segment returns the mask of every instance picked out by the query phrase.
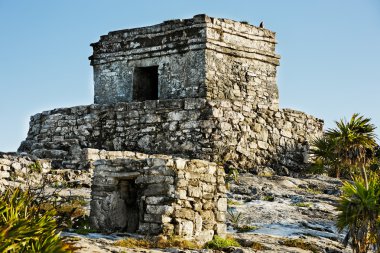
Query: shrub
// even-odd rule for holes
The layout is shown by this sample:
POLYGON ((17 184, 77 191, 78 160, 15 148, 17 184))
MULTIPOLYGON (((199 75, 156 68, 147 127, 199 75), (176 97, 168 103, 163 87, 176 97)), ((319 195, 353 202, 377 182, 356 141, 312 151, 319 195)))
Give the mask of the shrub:
POLYGON ((239 212, 232 208, 228 208, 227 211, 227 215, 228 221, 230 221, 234 227, 238 226, 238 224, 241 220, 243 218, 243 214, 240 212, 239 212))
POLYGON ((28 169, 31 171, 29 172, 36 173, 42 173, 42 166, 40 162, 38 161, 37 161, 33 163, 28 166, 28 169))
POLYGON ((258 229, 258 227, 256 226, 247 225, 244 225, 240 226, 234 227, 237 231, 238 233, 242 233, 247 232, 258 229))
POLYGON ((40 210, 37 203, 34 195, 27 191, 24 191, 19 188, 14 189, 7 189, 0 197, 0 252, 72 252, 69 249, 69 245, 65 244, 59 236, 57 229, 57 225, 54 216, 55 214, 53 210, 47 211, 45 212, 40 210))
POLYGON ((87 220, 85 206, 87 205, 87 201, 82 196, 65 196, 61 193, 64 188, 62 187, 57 187, 57 185, 64 185, 65 181, 61 182, 59 177, 55 177, 43 172, 41 163, 37 161, 28 166, 26 172, 18 171, 18 176, 22 178, 25 184, 22 188, 33 196, 33 201, 39 212, 43 213, 46 212, 53 212, 56 220, 56 224, 60 225, 58 229, 77 228, 76 223, 80 223, 84 220, 87 220))
POLYGON ((212 238, 214 239, 206 243, 204 247, 207 249, 212 249, 219 250, 230 247, 240 247, 240 245, 235 239, 231 238, 223 238, 217 235, 212 238))
POLYGON ((266 195, 264 197, 263 195, 263 200, 266 201, 272 202, 276 199, 275 198, 274 196, 266 195))

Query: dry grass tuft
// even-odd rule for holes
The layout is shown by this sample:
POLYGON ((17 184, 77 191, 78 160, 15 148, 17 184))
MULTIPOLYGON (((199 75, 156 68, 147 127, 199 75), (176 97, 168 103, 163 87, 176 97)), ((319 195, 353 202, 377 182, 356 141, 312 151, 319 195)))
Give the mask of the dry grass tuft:
POLYGON ((151 239, 143 238, 145 239, 128 238, 117 241, 113 245, 118 246, 130 248, 169 248, 192 249, 198 249, 201 247, 197 243, 177 237, 172 236, 174 237, 165 238, 161 237, 155 239, 151 239))

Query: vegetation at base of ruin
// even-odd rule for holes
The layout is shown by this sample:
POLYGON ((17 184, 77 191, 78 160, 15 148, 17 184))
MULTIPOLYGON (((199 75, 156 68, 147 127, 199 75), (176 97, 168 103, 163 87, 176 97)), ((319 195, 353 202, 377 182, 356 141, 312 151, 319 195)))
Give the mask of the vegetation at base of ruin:
POLYGON ((243 233, 248 232, 255 230, 256 230, 260 227, 257 226, 247 225, 243 225, 241 226, 237 226, 233 228, 239 233, 243 233))
POLYGON ((238 225, 243 217, 243 214, 240 212, 239 212, 232 208, 228 208, 227 211, 227 219, 230 223, 231 221, 232 226, 238 226, 238 225))
POLYGON ((228 146, 224 146, 226 147, 217 148, 217 153, 221 155, 219 157, 217 162, 216 163, 220 166, 222 166, 225 172, 225 184, 227 189, 231 188, 230 187, 230 183, 232 182, 239 183, 239 175, 238 166, 233 160, 233 153, 228 146))
POLYGON ((56 213, 52 210, 46 211, 40 209, 37 196, 26 190, 23 190, 19 188, 7 188, 5 192, 0 195, 0 252, 72 252, 70 245, 64 242, 59 236, 57 223, 55 217, 56 213))
POLYGON ((202 248, 198 244, 192 241, 186 240, 182 238, 174 236, 171 236, 166 239, 161 237, 155 242, 157 248, 172 248, 191 249, 197 249, 202 248))
POLYGON ((305 207, 309 208, 312 207, 312 204, 308 202, 300 202, 291 204, 293 206, 301 207, 305 207))
POLYGON ((221 250, 230 247, 240 247, 241 245, 233 238, 228 238, 230 237, 225 238, 215 235, 211 241, 207 242, 204 246, 204 248, 208 249, 221 250))
POLYGON ((265 201, 273 202, 275 199, 275 197, 270 195, 266 195, 262 197, 262 200, 265 201))
POLYGON ((29 169, 31 173, 42 173, 42 166, 40 162, 38 161, 37 161, 33 163, 28 166, 28 170, 29 169))
POLYGON ((231 225, 238 233, 242 233, 247 232, 258 229, 258 227, 256 226, 244 225, 240 225, 241 222, 243 218, 243 213, 237 211, 233 208, 228 208, 227 211, 227 219, 231 224, 231 225))
POLYGON ((307 192, 311 194, 317 195, 318 194, 322 194, 324 193, 320 190, 311 188, 307 188, 306 191, 307 192))
POLYGON ((328 174, 337 177, 347 177, 350 175, 360 173, 364 180, 366 181, 366 170, 376 159, 376 150, 378 146, 376 142, 376 135, 374 131, 376 128, 370 121, 370 119, 354 113, 349 121, 344 120, 336 121, 336 127, 328 129, 322 136, 313 140, 312 144, 311 153, 315 160, 314 164, 311 166, 323 168, 328 174))
POLYGON ((237 169, 235 168, 229 168, 225 166, 224 169, 225 169, 226 177, 225 175, 226 188, 228 189, 230 188, 230 184, 231 182, 235 182, 238 183, 239 181, 239 173, 237 169))
POLYGON ((369 118, 365 118, 358 114, 354 114, 349 121, 341 120, 336 122, 336 127, 327 130, 324 135, 314 140, 312 146, 311 152, 315 159, 314 168, 321 168, 329 174, 336 177, 351 178, 352 182, 344 182, 342 189, 342 194, 336 208, 339 212, 337 220, 337 227, 342 232, 347 228, 348 232, 343 242, 346 247, 350 242, 353 252, 360 253, 368 252, 369 248, 373 248, 376 252, 380 251, 380 200, 379 159, 380 156, 379 147, 376 141, 375 126, 371 123, 369 118), (370 173, 366 172, 369 168, 370 173))
POLYGON ((119 240, 114 243, 115 246, 118 246, 130 248, 152 248, 152 242, 151 240, 143 239, 130 238, 126 238, 126 239, 119 240))
POLYGON ((285 246, 292 247, 300 248, 301 249, 308 250, 314 253, 316 253, 321 252, 319 248, 315 245, 309 242, 305 242, 304 240, 300 239, 288 239, 286 240, 280 242, 280 243, 285 246))
POLYGON ((227 201, 227 205, 229 206, 234 205, 242 205, 240 202, 232 199, 228 199, 227 201))
POLYGON ((337 221, 337 226, 340 231, 348 228, 348 232, 343 242, 346 247, 350 241, 354 252, 359 253, 363 253, 368 251, 372 246, 376 253, 380 251, 380 179, 378 174, 370 173, 368 179, 367 186, 364 179, 360 177, 356 177, 353 182, 344 182, 342 189, 343 193, 339 201, 337 208, 340 212, 337 221))
MULTIPOLYGON (((62 184, 58 179, 48 174, 43 172, 42 166, 40 162, 36 161, 27 167, 26 171, 17 173, 17 177, 25 184, 21 187, 33 197, 33 201, 35 202, 39 212, 51 212, 53 213, 60 230, 72 228, 86 228, 88 225, 88 216, 86 215, 85 206, 87 205, 87 201, 82 196, 65 196, 61 194, 63 189, 62 184), (61 187, 55 187, 60 183, 61 187)), ((10 191, 11 187, 9 187, 10 191)))
POLYGON ((192 249, 197 249, 202 248, 198 244, 192 241, 186 240, 182 238, 174 236, 170 236, 167 238, 162 237, 154 238, 148 238, 142 239, 132 238, 128 238, 116 241, 113 245, 118 246, 130 248, 169 248, 192 249))
POLYGON ((260 251, 267 250, 270 249, 261 243, 257 242, 252 242, 252 244, 251 248, 256 251, 260 251))
POLYGON ((72 231, 78 234, 84 235, 88 235, 90 233, 97 233, 98 231, 99 230, 88 228, 77 228, 79 229, 74 229, 76 230, 72 231))

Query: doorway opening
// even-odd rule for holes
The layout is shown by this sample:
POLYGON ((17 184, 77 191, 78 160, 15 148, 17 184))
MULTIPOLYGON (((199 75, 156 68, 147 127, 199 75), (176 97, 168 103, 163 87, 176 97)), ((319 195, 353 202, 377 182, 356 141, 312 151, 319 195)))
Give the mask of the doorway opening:
POLYGON ((134 181, 136 181, 131 179, 129 180, 120 180, 119 183, 119 190, 120 196, 125 205, 125 215, 126 221, 125 226, 122 231, 133 233, 137 231, 139 224, 139 213, 138 200, 137 202, 138 195, 137 186, 134 181))
POLYGON ((158 98, 158 66, 151 66, 149 67, 137 67, 134 69, 133 80, 133 101, 155 100, 159 99, 158 98))

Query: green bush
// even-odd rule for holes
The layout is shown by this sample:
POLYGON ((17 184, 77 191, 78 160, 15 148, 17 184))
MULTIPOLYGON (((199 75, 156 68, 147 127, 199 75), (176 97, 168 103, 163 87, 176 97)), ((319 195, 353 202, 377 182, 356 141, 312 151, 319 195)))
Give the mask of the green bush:
POLYGON ((234 247, 240 247, 240 245, 235 239, 231 238, 223 238, 217 235, 212 238, 214 239, 206 243, 204 247, 208 249, 212 249, 219 250, 233 246, 234 247))
POLYGON ((244 225, 235 227, 233 228, 236 229, 237 232, 240 233, 249 232, 253 230, 256 230, 260 227, 249 225, 244 225))
POLYGON ((19 187, 15 189, 7 189, 0 197, 0 252, 71 252, 69 245, 65 244, 58 234, 56 222, 54 218, 55 213, 53 210, 47 211, 41 211, 38 206, 38 202, 35 201, 35 197, 30 192, 21 190, 19 187))

